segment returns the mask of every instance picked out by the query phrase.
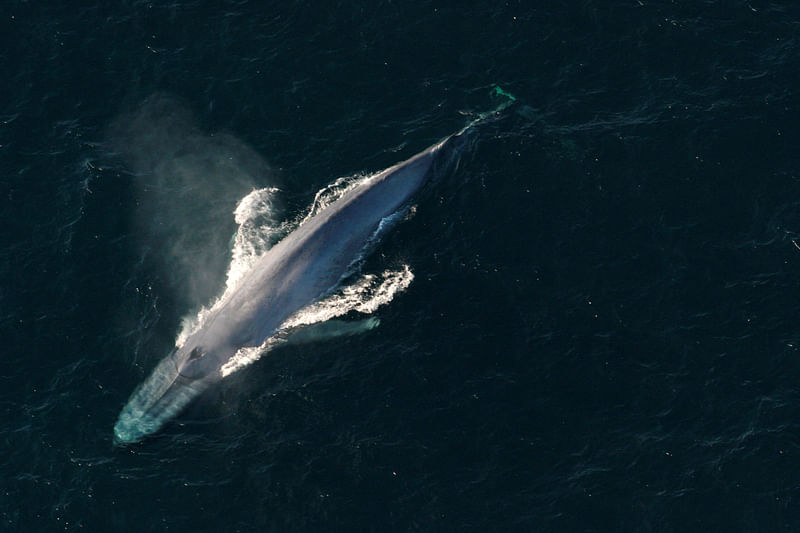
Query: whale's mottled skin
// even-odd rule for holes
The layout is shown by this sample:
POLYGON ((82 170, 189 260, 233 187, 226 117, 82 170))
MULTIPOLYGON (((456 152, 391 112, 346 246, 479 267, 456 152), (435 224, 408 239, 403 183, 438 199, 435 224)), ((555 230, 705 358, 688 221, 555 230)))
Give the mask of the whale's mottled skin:
POLYGON ((157 430, 211 384, 221 379, 221 367, 242 347, 259 346, 274 333, 287 318, 315 301, 338 284, 349 267, 360 255, 384 219, 402 208, 422 185, 443 148, 455 135, 365 180, 301 225, 258 260, 247 275, 215 306, 198 330, 191 335, 179 349, 159 363, 149 378, 135 391, 122 411, 114 428, 115 442, 132 443, 157 430))

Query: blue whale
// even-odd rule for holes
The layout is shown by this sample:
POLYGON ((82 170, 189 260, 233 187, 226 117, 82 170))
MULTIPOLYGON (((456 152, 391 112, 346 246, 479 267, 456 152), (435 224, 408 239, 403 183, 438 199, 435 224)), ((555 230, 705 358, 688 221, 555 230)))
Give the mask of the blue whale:
POLYGON ((158 430, 212 384, 222 379, 221 369, 242 347, 259 347, 275 333, 287 318, 316 301, 337 286, 373 239, 383 221, 403 208, 426 181, 434 164, 452 141, 466 133, 462 130, 406 160, 368 178, 302 224, 257 260, 249 272, 209 313, 199 329, 192 333, 180 347, 158 364, 151 375, 134 392, 120 414, 114 428, 115 443, 123 444, 136 442, 158 430))

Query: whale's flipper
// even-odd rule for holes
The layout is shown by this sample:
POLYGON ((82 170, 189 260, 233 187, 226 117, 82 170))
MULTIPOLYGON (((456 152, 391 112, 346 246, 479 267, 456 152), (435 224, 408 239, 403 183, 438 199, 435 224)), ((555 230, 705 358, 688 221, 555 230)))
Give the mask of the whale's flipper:
POLYGON ((327 340, 338 337, 356 335, 373 329, 380 324, 380 319, 372 317, 356 321, 331 320, 293 328, 285 331, 280 334, 286 344, 302 344, 327 340))

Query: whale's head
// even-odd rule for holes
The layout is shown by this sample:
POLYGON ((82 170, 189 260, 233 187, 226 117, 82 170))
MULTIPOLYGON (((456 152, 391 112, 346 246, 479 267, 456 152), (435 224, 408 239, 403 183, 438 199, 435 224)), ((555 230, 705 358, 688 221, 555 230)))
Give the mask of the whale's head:
POLYGON ((190 402, 211 384, 221 378, 220 369, 221 363, 230 358, 231 351, 219 346, 207 346, 189 339, 184 345, 160 362, 148 379, 143 382, 134 392, 121 412, 114 428, 114 441, 118 444, 127 444, 136 442, 160 429, 166 421, 179 413, 190 402))

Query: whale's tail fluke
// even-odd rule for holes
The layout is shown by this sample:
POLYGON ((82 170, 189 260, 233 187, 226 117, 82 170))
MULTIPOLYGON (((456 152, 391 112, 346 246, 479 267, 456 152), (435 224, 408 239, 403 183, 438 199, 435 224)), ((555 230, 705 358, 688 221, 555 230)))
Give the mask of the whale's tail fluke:
POLYGON ((515 96, 498 85, 493 85, 490 95, 494 99, 500 101, 495 109, 490 113, 497 114, 508 108, 514 107, 514 112, 518 115, 530 120, 537 120, 537 113, 532 107, 523 103, 515 96))

